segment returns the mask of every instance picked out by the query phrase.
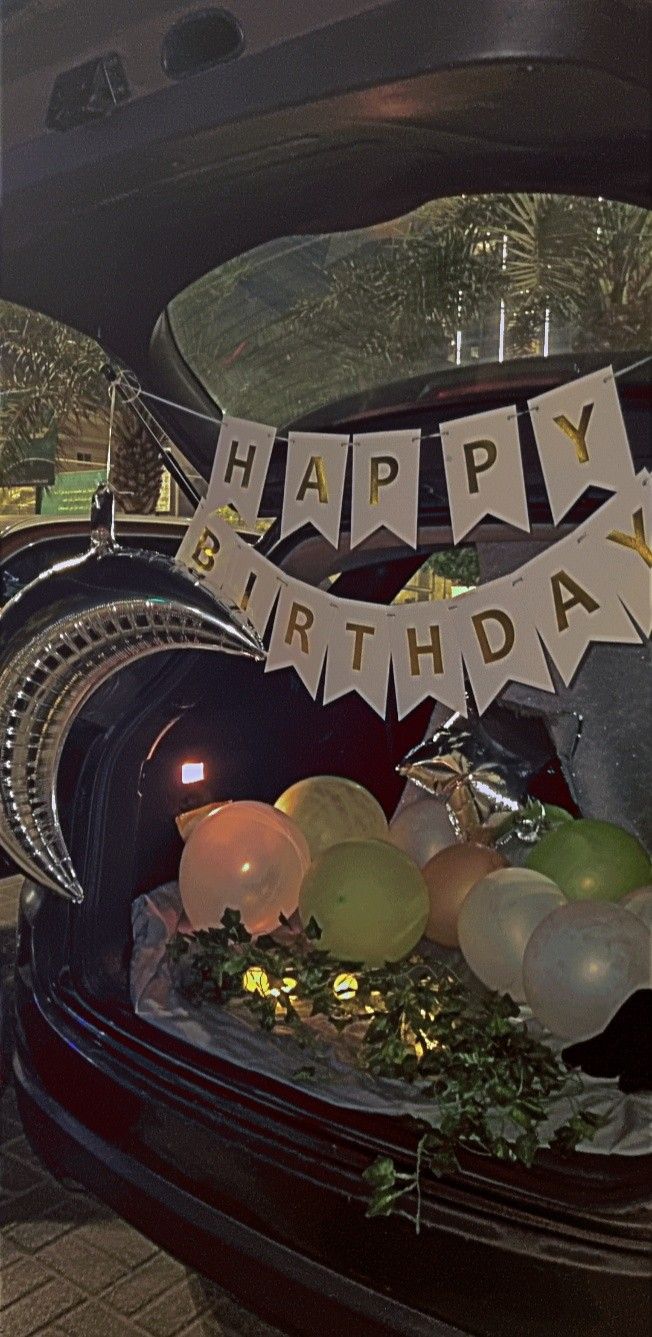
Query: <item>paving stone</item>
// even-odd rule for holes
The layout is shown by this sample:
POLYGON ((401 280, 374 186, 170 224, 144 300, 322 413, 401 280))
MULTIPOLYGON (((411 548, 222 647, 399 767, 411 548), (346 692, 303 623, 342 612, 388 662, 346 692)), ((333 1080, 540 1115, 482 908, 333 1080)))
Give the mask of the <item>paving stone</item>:
POLYGON ((3 1260, 2 1273, 0 1280, 0 1310, 5 1308, 31 1291, 35 1290, 53 1278, 52 1274, 37 1259, 23 1255, 16 1261, 8 1265, 3 1260))
POLYGON ((200 1287, 191 1276, 187 1278, 163 1294, 160 1298, 137 1315, 137 1324, 155 1337, 173 1337, 191 1324, 194 1319, 206 1311, 207 1301, 200 1287))
POLYGON ((158 1247, 127 1223, 117 1216, 111 1216, 106 1219, 97 1219, 89 1222, 79 1231, 79 1237, 92 1246, 100 1249, 131 1266, 137 1266, 158 1251, 158 1247))
POLYGON ((0 1268, 4 1269, 16 1261, 21 1260, 28 1256, 10 1239, 7 1233, 3 1230, 0 1234, 0 1268))
POLYGON ((178 1282, 185 1274, 184 1266, 164 1253, 160 1252, 136 1269, 131 1271, 128 1277, 117 1284, 104 1298, 104 1303, 124 1315, 134 1315, 178 1282))
POLYGON ((71 1227, 71 1212, 67 1210, 65 1197, 55 1181, 44 1180, 28 1191, 2 1205, 0 1212, 0 1222, 19 1246, 30 1250, 38 1248, 71 1227), (46 1237, 36 1243, 36 1235, 32 1241, 32 1229, 47 1221, 46 1237), (59 1220, 50 1219, 50 1213, 59 1213, 59 1220))
POLYGON ((0 1171, 0 1186, 2 1193, 13 1196, 24 1193, 33 1188, 43 1180, 43 1176, 22 1160, 16 1158, 3 1147, 2 1160, 0 1171))
POLYGON ((55 1332, 57 1337, 143 1337, 142 1330, 137 1328, 124 1316, 113 1312, 103 1304, 96 1301, 91 1301, 74 1309, 69 1313, 58 1319, 55 1329, 47 1328, 47 1337, 52 1337, 55 1332))
MULTIPOLYGON (((2 1337, 27 1337, 53 1320, 58 1320, 84 1298, 78 1290, 60 1278, 55 1278, 19 1299, 3 1312, 2 1329, 2 1337)), ((92 1330, 88 1329, 84 1337, 92 1337, 92 1330)))
POLYGON ((40 1261, 60 1273, 90 1295, 96 1295, 106 1290, 129 1270, 129 1265, 126 1261, 120 1262, 111 1255, 92 1247, 79 1237, 81 1232, 73 1229, 67 1235, 42 1249, 38 1256, 40 1261))

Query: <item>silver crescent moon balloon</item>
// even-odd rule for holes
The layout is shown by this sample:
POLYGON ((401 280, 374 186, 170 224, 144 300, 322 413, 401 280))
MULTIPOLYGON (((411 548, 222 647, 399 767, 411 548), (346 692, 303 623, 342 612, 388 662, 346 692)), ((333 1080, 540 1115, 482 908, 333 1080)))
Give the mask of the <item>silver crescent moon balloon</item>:
POLYGON ((162 555, 119 547, 113 535, 113 495, 105 486, 96 493, 91 514, 91 547, 83 556, 63 562, 42 574, 12 598, 0 614, 0 842, 27 876, 79 903, 83 892, 60 826, 56 794, 57 775, 64 745, 77 715, 93 693, 113 673, 143 657, 166 651, 206 649, 264 659, 263 643, 238 610, 227 608, 205 589, 200 579, 162 555))

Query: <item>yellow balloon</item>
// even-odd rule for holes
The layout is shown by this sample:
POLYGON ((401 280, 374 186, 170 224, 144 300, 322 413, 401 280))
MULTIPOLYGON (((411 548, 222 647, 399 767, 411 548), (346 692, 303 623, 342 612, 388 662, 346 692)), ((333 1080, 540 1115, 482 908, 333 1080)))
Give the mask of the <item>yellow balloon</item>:
POLYGON ((388 823, 380 804, 363 786, 346 778, 326 775, 307 778, 296 783, 284 791, 276 801, 275 807, 289 816, 305 834, 313 860, 330 847, 349 839, 388 839, 388 823))
POLYGON ((404 852, 381 840, 351 840, 330 847, 311 866, 303 880, 299 897, 299 912, 304 929, 313 918, 321 930, 321 936, 314 945, 343 961, 359 961, 374 966, 401 959, 413 949, 423 934, 429 911, 429 898, 424 878, 414 862, 404 852))

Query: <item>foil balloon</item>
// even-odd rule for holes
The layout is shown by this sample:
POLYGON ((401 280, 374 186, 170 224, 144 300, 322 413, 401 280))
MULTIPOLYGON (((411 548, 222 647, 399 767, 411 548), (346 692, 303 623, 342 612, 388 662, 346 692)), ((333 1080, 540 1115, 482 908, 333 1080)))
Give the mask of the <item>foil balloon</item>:
POLYGON ((43 573, 11 599, 0 616, 0 701, 7 703, 0 733, 0 842, 26 875, 75 901, 83 900, 83 892, 61 829, 56 797, 57 775, 65 742, 82 707, 108 677, 143 657, 162 652, 203 649, 265 658, 261 641, 240 614, 223 606, 203 587, 199 579, 162 555, 120 547, 114 536, 114 496, 106 485, 98 490, 92 502, 90 547, 83 555, 60 563, 43 573))
POLYGON ((446 805, 457 839, 485 843, 493 841, 522 810, 527 779, 533 769, 528 763, 485 739, 480 729, 470 726, 456 713, 431 737, 411 750, 397 768, 398 773, 428 792, 446 805))
POLYGON ((525 997, 535 1017, 556 1036, 577 1041, 590 1037, 603 1029, 630 995, 649 983, 650 933, 646 925, 629 911, 614 903, 574 901, 555 909, 535 928, 525 950, 523 961, 523 980, 525 997))

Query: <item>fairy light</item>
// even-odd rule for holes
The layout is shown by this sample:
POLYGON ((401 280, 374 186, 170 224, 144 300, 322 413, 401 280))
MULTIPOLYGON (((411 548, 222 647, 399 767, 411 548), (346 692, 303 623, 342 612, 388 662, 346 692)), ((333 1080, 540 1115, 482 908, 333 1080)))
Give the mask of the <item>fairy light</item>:
POLYGON ((344 972, 338 975, 333 982, 333 992, 339 1001, 347 1001, 353 999, 357 992, 359 987, 357 977, 352 974, 344 972))

